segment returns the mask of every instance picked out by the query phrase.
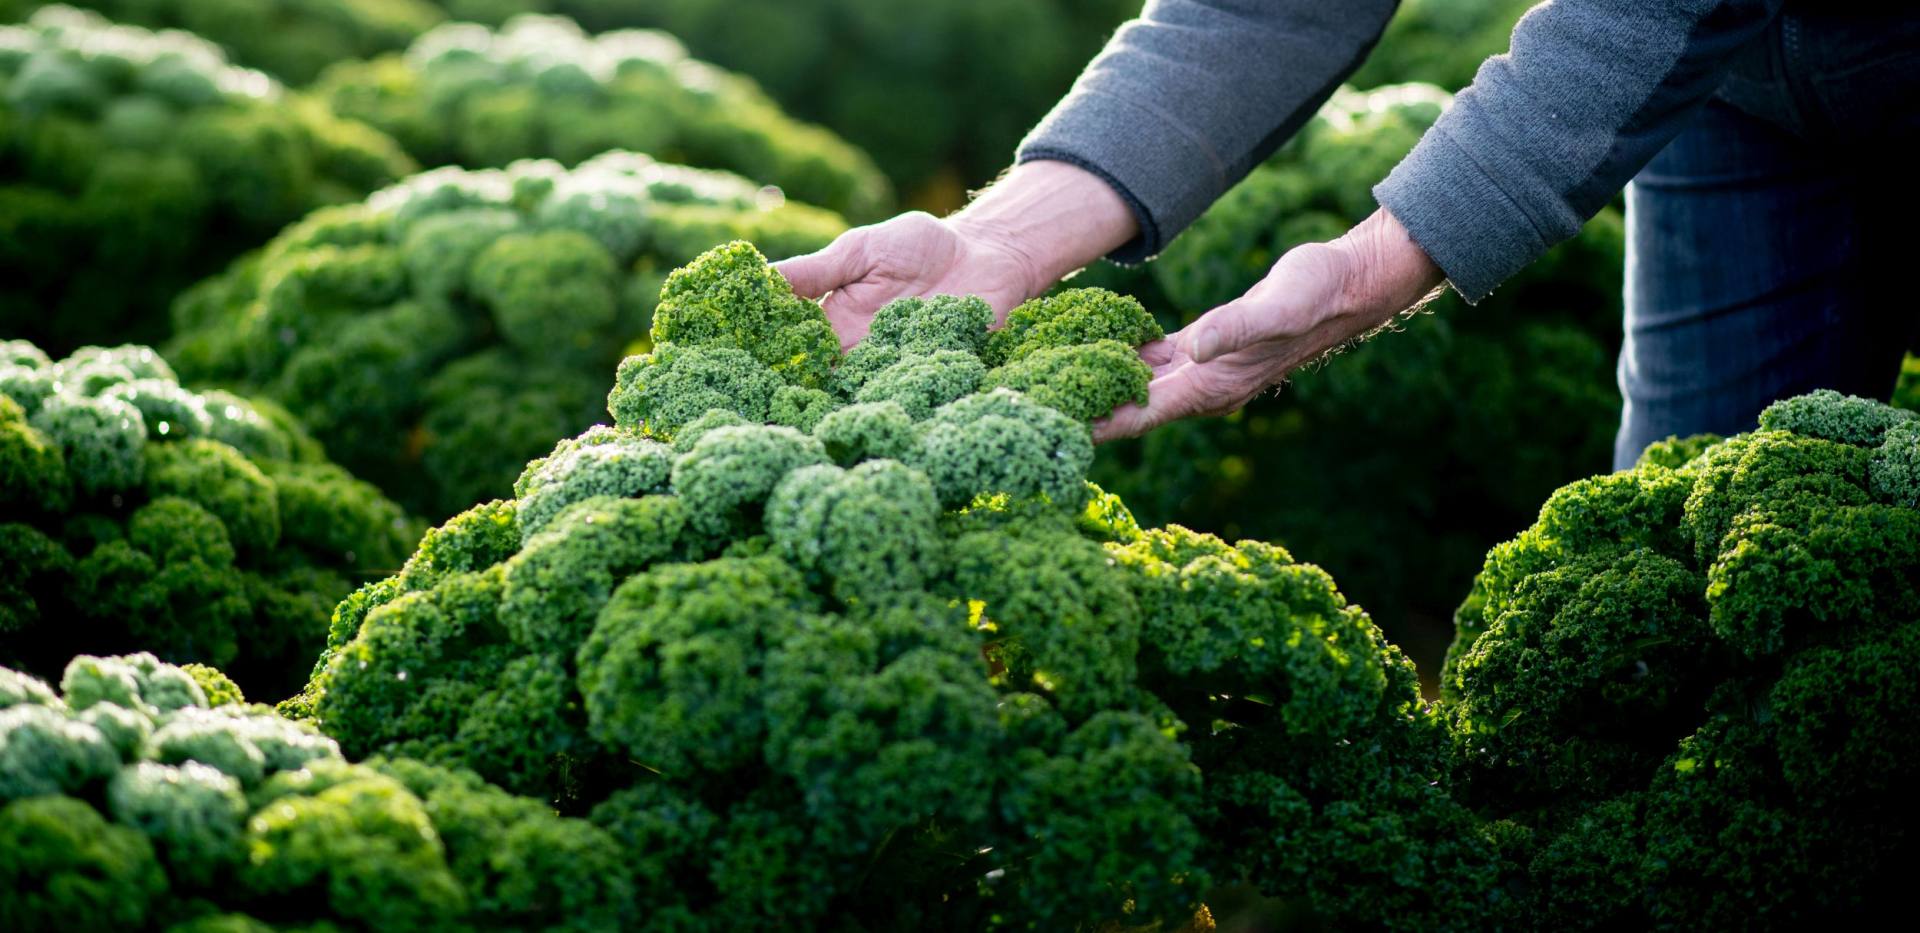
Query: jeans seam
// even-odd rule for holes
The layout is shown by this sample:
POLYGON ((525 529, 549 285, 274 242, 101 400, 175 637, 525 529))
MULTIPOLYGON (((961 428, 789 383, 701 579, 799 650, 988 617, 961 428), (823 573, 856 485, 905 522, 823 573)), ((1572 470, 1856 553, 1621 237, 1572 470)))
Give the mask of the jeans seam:
POLYGON ((1833 122, 1812 90, 1809 66, 1805 54, 1800 19, 1789 13, 1782 13, 1781 18, 1782 50, 1782 74, 1791 104, 1798 115, 1802 137, 1809 137, 1831 130, 1833 122))

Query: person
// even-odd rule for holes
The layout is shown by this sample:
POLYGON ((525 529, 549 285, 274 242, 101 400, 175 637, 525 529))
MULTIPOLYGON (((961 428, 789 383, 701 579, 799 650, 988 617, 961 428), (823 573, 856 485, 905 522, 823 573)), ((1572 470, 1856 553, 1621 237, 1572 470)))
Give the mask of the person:
MULTIPOLYGON (((1783 0, 1552 0, 1519 20, 1508 53, 1490 58, 1423 139, 1373 191, 1380 210, 1336 240, 1290 250, 1251 291, 1139 352, 1155 371, 1146 406, 1125 406, 1094 426, 1098 440, 1136 436, 1173 419, 1231 413, 1302 365, 1378 329, 1446 284, 1474 303, 1607 206, 1628 183, 1625 337, 1617 371, 1624 402, 1614 459, 1624 468, 1650 443, 1670 435, 1748 430, 1768 402, 1822 387, 1885 399, 1919 322, 1903 292, 1913 191, 1898 163, 1920 136, 1920 18, 1901 5, 1783 0)), ((1149 0, 1019 146, 1014 165, 967 206, 942 220, 918 212, 847 232, 824 250, 779 264, 798 292, 819 298, 845 344, 857 342, 873 312, 894 297, 936 293, 978 294, 1003 313, 1101 256, 1132 263, 1152 256, 1303 125, 1376 43, 1398 0, 1149 0)))

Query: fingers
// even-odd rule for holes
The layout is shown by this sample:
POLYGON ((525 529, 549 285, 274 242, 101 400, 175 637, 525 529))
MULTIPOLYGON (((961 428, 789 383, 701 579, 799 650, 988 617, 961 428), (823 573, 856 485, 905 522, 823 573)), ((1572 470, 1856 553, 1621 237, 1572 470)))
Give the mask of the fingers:
POLYGON ((1243 297, 1207 312, 1192 324, 1182 330, 1179 335, 1189 356, 1197 362, 1206 362, 1255 342, 1254 333, 1261 328, 1260 313, 1243 297))
POLYGON ((870 317, 866 315, 850 314, 823 303, 828 320, 836 335, 843 353, 850 351, 865 337, 870 328, 870 317))
POLYGON ((1202 413, 1213 407, 1207 391, 1193 378, 1197 367, 1188 365, 1168 375, 1157 378, 1148 386, 1149 400, 1147 405, 1128 404, 1117 409, 1109 416, 1094 423, 1094 440, 1099 443, 1140 436, 1155 428, 1172 421, 1202 413))
POLYGON ((1197 362, 1204 363, 1264 341, 1301 336, 1333 312, 1343 273, 1338 254, 1323 244, 1305 244, 1285 254, 1263 280, 1242 297, 1210 311, 1181 332, 1179 336, 1189 354, 1197 362))
POLYGON ((832 291, 820 304, 840 341, 843 350, 849 350, 867 335, 874 313, 888 298, 881 288, 871 283, 855 282, 832 291))
POLYGON ((817 252, 788 259, 774 264, 774 268, 787 278, 796 293, 803 297, 816 299, 863 277, 870 269, 866 260, 866 234, 864 228, 849 231, 837 238, 825 248, 817 252))
POLYGON ((1296 336, 1310 329, 1312 311, 1289 296, 1272 296, 1273 289, 1257 287, 1244 296, 1208 312, 1174 336, 1195 363, 1207 363, 1264 342, 1296 336))

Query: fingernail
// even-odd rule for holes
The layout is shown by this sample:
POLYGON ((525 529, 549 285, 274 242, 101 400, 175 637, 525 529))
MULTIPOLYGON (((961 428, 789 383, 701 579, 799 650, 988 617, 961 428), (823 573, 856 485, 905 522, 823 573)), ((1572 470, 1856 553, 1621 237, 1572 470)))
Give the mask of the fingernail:
POLYGON ((1194 338, 1194 348, 1193 355, 1196 362, 1207 362, 1217 355, 1220 348, 1220 338, 1212 327, 1199 331, 1194 338))

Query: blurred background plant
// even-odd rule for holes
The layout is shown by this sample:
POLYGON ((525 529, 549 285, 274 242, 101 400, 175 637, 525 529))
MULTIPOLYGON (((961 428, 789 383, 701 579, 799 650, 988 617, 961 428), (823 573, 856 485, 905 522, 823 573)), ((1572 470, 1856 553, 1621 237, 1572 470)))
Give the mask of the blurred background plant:
POLYGON ((505 170, 444 168, 420 174, 361 203, 325 209, 290 227, 261 250, 190 290, 174 306, 175 337, 163 349, 186 379, 274 398, 302 420, 335 458, 418 513, 440 518, 480 501, 505 495, 525 462, 606 416, 607 374, 626 353, 642 348, 665 273, 716 243, 744 237, 779 257, 819 248, 846 227, 836 213, 787 201, 738 176, 659 163, 643 155, 614 152, 568 169, 553 161, 522 161, 505 170))
POLYGON ((318 445, 286 412, 271 404, 220 392, 183 389, 170 367, 148 346, 87 347, 58 362, 23 340, 0 343, 0 664, 52 678, 75 654, 143 650, 172 661, 222 665, 249 689, 281 695, 300 683, 326 639, 331 607, 361 584, 396 568, 424 530, 375 489, 324 458, 318 445))
POLYGON ((959 206, 968 187, 979 187, 1005 166, 1023 133, 1059 98, 1117 25, 1140 11, 1139 0, 793 0, 447 0, 447 8, 457 18, 491 21, 532 8, 569 15, 591 30, 653 25, 677 35, 696 56, 747 74, 796 115, 831 126, 867 151, 893 180, 909 205, 939 211, 959 206))
POLYGON ((386 135, 283 92, 279 84, 260 72, 230 66, 216 46, 180 31, 155 32, 111 24, 94 14, 64 7, 41 8, 25 25, 0 26, 0 270, 0 337, 32 338, 55 353, 100 340, 157 340, 164 335, 164 307, 179 290, 315 207, 358 198, 413 171, 416 166, 386 135))
POLYGON ((660 31, 625 29, 590 37, 569 19, 547 16, 518 16, 496 31, 472 24, 448 24, 425 33, 404 51, 361 62, 344 62, 329 69, 311 90, 337 113, 366 122, 394 136, 421 164, 495 168, 521 158, 553 158, 570 165, 613 148, 641 151, 666 161, 726 169, 783 189, 790 197, 840 211, 858 220, 877 220, 892 203, 888 184, 865 154, 828 130, 790 118, 748 79, 690 57, 676 38, 660 31))
MULTIPOLYGON (((236 64, 263 71, 291 85, 305 84, 334 62, 368 57, 403 47, 417 35, 446 19, 445 10, 431 0, 76 0, 71 5, 91 9, 116 22, 152 29, 175 29, 195 34, 221 47, 236 64)), ((44 4, 38 0, 0 0, 0 13, 15 19, 44 4)))
POLYGON ((1452 89, 1463 88, 1472 81, 1480 64, 1488 57, 1507 51, 1512 28, 1522 15, 1541 0, 1403 0, 1375 50, 1350 80, 1355 86, 1366 88, 1414 81, 1431 83, 1452 89))

